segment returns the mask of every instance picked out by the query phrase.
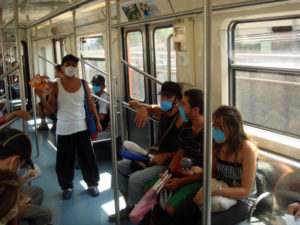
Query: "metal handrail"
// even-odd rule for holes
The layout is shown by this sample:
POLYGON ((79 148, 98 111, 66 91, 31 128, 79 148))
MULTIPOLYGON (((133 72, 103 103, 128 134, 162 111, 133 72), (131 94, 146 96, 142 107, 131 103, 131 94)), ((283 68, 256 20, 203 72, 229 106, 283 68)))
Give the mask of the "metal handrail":
MULTIPOLYGON (((137 110, 131 107, 130 106, 127 102, 123 101, 122 104, 124 107, 132 111, 137 112, 137 110)), ((155 117, 149 116, 148 115, 148 119, 149 119, 154 122, 158 123, 159 122, 155 117)))
MULTIPOLYGON (((93 97, 106 103, 110 104, 110 102, 100 97, 95 94, 91 93, 92 97, 93 97)), ((116 108, 116 105, 115 106, 116 108)))
POLYGON ((0 130, 2 130, 9 126, 17 120, 20 118, 18 117, 16 117, 14 118, 8 122, 7 122, 1 126, 0 125, 0 130))
POLYGON ((41 56, 38 56, 38 57, 47 62, 53 65, 53 66, 57 66, 57 64, 41 56))
POLYGON ((122 59, 121 58, 121 63, 122 63, 128 67, 132 68, 134 70, 140 74, 144 76, 152 81, 153 81, 161 85, 162 85, 162 82, 158 80, 149 74, 145 72, 134 66, 126 61, 122 59))
POLYGON ((0 79, 2 79, 6 77, 7 75, 16 70, 19 69, 20 65, 18 64, 16 65, 12 68, 0 75, 0 79))
POLYGON ((91 64, 82 59, 78 58, 79 61, 85 64, 86 64, 94 69, 98 71, 103 75, 108 77, 108 73, 91 64))

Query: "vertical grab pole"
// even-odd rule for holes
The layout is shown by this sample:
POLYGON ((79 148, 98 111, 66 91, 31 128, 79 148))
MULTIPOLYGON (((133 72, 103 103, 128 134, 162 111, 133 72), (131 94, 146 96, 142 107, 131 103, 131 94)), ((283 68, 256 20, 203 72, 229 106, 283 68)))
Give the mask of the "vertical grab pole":
POLYGON ((202 224, 211 224, 211 189, 212 151, 212 134, 211 130, 212 116, 212 86, 211 55, 212 51, 211 40, 211 4, 211 0, 204 0, 204 28, 203 26, 204 40, 203 46, 204 52, 204 65, 203 69, 204 79, 204 160, 204 170, 203 185, 204 189, 203 194, 203 211, 202 224))
MULTIPOLYGON (((9 95, 9 90, 8 92, 9 87, 8 82, 8 76, 4 77, 4 84, 5 88, 6 102, 7 112, 10 113, 11 111, 9 95)), ((2 61, 3 73, 7 72, 6 71, 6 64, 4 46, 3 37, 3 33, 1 29, 0 37, 1 45, 2 61)), ((2 8, 0 10, 0 27, 2 27, 3 23, 3 19, 2 8)))
POLYGON ((173 37, 173 33, 169 35, 167 39, 167 62, 168 76, 168 80, 171 81, 171 38, 173 37))
POLYGON ((108 68, 109 82, 110 87, 109 91, 110 95, 110 108, 111 128, 112 160, 112 169, 113 181, 115 185, 114 188, 115 210, 116 212, 117 219, 116 221, 117 225, 120 225, 119 208, 119 197, 118 190, 117 169, 117 156, 115 127, 116 123, 115 111, 114 86, 114 82, 112 72, 112 45, 111 24, 111 4, 110 0, 105 0, 106 16, 106 29, 107 39, 106 37, 107 43, 107 60, 109 64, 108 68))
MULTIPOLYGON (((122 102, 124 101, 124 78, 123 69, 123 65, 119 60, 119 88, 118 86, 119 93, 120 111, 120 130, 121 130, 119 135, 121 135, 121 140, 125 140, 125 125, 124 114, 125 110, 124 110, 122 102)), ((119 32, 118 38, 119 36, 118 45, 118 50, 119 48, 118 55, 118 59, 120 59, 123 57, 122 50, 122 41, 121 28, 118 28, 118 34, 119 32)), ((117 20, 119 24, 121 20, 120 17, 120 0, 117 0, 117 20)))
MULTIPOLYGON (((18 5, 18 0, 14 0, 14 12, 15 24, 16 42, 16 48, 17 57, 16 57, 18 61, 20 66, 19 69, 19 77, 20 87, 21 105, 21 109, 25 111, 26 109, 26 102, 25 89, 23 67, 23 62, 21 52, 21 42, 19 24, 18 5)), ((27 125, 25 121, 23 119, 23 131, 27 134, 28 132, 27 125)))
MULTIPOLYGON (((34 119, 35 137, 36 147, 37 153, 36 157, 38 158, 40 156, 39 147, 38 136, 37 131, 37 127, 36 118, 37 120, 36 111, 36 100, 34 90, 31 86, 31 91, 33 107, 32 106, 34 119)), ((26 31, 27 37, 28 47, 29 63, 29 67, 30 79, 34 78, 33 77, 33 62, 32 45, 31 30, 29 27, 26 31)), ((29 18, 28 16, 28 20, 29 22, 29 18)))

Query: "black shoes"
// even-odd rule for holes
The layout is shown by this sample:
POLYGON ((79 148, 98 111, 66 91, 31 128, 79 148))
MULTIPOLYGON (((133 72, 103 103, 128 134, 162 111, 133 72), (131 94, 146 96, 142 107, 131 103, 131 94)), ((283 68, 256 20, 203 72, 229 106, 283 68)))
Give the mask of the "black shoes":
MULTIPOLYGON (((129 219, 129 215, 133 208, 134 207, 127 207, 123 209, 120 212, 120 220, 124 220, 129 219)), ((109 222, 115 222, 116 220, 116 214, 112 214, 114 215, 110 215, 108 218, 109 222)))
POLYGON ((72 196, 73 191, 70 187, 69 189, 64 190, 62 196, 63 200, 67 200, 71 198, 72 196))
POLYGON ((97 187, 96 186, 92 186, 88 188, 88 192, 92 197, 96 197, 99 196, 99 191, 97 187))

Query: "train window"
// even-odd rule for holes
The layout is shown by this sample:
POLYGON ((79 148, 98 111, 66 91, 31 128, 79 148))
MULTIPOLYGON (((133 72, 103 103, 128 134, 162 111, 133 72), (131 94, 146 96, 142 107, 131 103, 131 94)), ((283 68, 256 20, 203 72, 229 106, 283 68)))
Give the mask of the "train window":
POLYGON ((245 122, 252 125, 288 135, 300 137, 300 94, 299 90, 300 86, 300 26, 300 19, 286 19, 275 21, 263 21, 243 23, 237 23, 231 34, 232 39, 231 42, 230 54, 232 57, 230 61, 230 94, 231 104, 234 104, 241 112, 245 122), (280 27, 286 29, 276 29, 280 27))
MULTIPOLYGON (((106 70, 105 67, 105 60, 104 41, 103 36, 98 36, 100 37, 93 37, 81 38, 81 58, 85 60, 88 63, 104 71, 106 70)), ((86 64, 84 64, 83 71, 83 73, 87 81, 91 81, 93 76, 100 73, 100 72, 94 69, 90 66, 86 64)))
MULTIPOLYGON (((164 82, 168 80, 171 80, 176 82, 176 52, 173 47, 173 39, 170 35, 174 32, 172 27, 162 27, 164 28, 159 28, 155 29, 154 34, 154 43, 155 65, 155 70, 156 78, 162 82, 164 82), (171 60, 170 62, 171 66, 171 70, 169 75, 168 71, 168 38, 170 41, 170 52, 171 60)), ((156 85, 157 87, 156 86, 157 93, 160 91, 161 85, 156 85)))
MULTIPOLYGON (((143 46, 142 35, 140 31, 129 31, 131 32, 127 32, 126 38, 127 48, 127 58, 129 63, 137 67, 142 70, 144 70, 143 46)), ((137 72, 129 68, 128 68, 129 90, 131 99, 137 99, 135 100, 144 101, 145 99, 145 81, 143 76, 137 72)))

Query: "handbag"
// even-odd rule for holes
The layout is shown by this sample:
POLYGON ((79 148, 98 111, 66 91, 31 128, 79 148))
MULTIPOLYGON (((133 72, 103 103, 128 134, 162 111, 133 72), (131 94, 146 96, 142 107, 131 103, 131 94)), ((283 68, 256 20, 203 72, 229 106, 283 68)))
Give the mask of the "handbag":
POLYGON ((84 80, 81 80, 82 85, 84 90, 84 106, 86 118, 86 122, 87 124, 88 130, 91 140, 96 140, 98 134, 96 126, 96 121, 93 113, 92 115, 90 112, 88 101, 87 93, 85 84, 84 80))
MULTIPOLYGON (((233 206, 237 203, 237 200, 235 199, 230 198, 221 196, 212 196, 211 199, 211 211, 212 213, 219 212, 227 210, 233 206)), ((216 178, 212 178, 211 181, 211 186, 215 186, 228 187, 228 186, 224 181, 215 179, 216 178)), ((200 206, 200 210, 202 211, 202 206, 200 206)), ((202 186, 200 190, 202 190, 203 187, 202 186)))
MULTIPOLYGON (((149 151, 150 154, 154 155, 159 154, 159 149, 163 141, 167 135, 171 130, 173 126, 177 120, 179 113, 177 112, 176 116, 175 116, 167 130, 164 133, 159 139, 157 143, 150 147, 148 151, 149 151)), ((144 169, 150 166, 148 162, 144 162, 133 160, 130 165, 130 167, 131 171, 135 172, 136 171, 144 169)))

